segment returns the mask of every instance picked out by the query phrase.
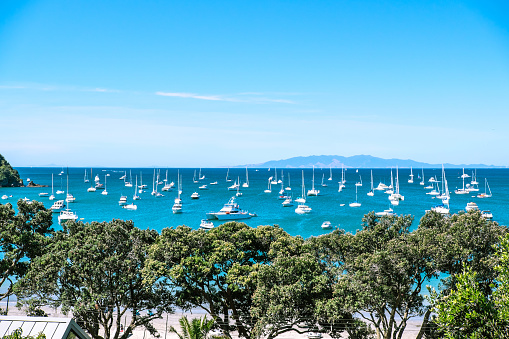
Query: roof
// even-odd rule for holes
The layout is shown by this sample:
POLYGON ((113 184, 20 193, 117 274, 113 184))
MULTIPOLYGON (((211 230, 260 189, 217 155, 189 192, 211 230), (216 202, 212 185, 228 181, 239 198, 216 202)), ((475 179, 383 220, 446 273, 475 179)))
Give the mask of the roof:
POLYGON ((40 317, 14 316, 0 316, 0 338, 9 335, 17 329, 22 328, 22 337, 29 336, 36 337, 40 332, 44 333, 47 339, 67 339, 68 335, 72 332, 80 339, 91 339, 76 323, 72 318, 40 317))

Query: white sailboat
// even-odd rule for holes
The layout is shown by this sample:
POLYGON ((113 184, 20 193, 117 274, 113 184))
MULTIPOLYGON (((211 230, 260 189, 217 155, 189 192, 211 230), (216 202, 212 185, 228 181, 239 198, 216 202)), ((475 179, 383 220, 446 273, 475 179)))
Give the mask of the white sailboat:
POLYGON ((360 174, 359 175, 359 182, 356 183, 355 186, 362 186, 362 178, 360 174))
POLYGON ((129 181, 126 181, 125 179, 127 178, 124 176, 124 183, 125 187, 132 187, 132 170, 130 170, 130 172, 129 181))
POLYGON ((422 167, 422 179, 420 183, 421 186, 424 186, 425 184, 424 171, 422 167))
MULTIPOLYGON (((61 211, 58 217, 58 223, 61 224, 62 224, 69 221, 76 221, 78 218, 77 214, 74 212, 72 212, 68 206, 70 205, 68 203, 66 209, 61 211)), ((69 192, 68 176, 68 169, 67 172, 67 192, 69 192)))
POLYGON ((393 193, 388 197, 392 205, 399 205, 399 201, 405 200, 404 199, 404 195, 403 197, 400 193, 399 180, 399 171, 397 166, 396 173, 396 183, 394 193, 393 193))
POLYGON ((226 182, 231 182, 232 181, 229 177, 229 167, 227 170, 226 178, 226 182))
POLYGON ((107 177, 105 174, 105 181, 104 190, 100 193, 103 195, 108 195, 107 188, 107 177))
POLYGON ((291 191, 290 177, 290 173, 288 173, 288 186, 284 189, 287 191, 291 191))
POLYGON ((89 181, 87 174, 87 170, 85 168, 84 181, 86 183, 90 182, 89 181))
POLYGON ((322 175, 322 181, 321 186, 323 187, 327 187, 328 185, 324 183, 324 172, 322 175))
POLYGON ((492 193, 488 183, 487 178, 485 178, 485 192, 477 195, 477 198, 488 198, 492 197, 492 193))
POLYGON ((469 192, 465 187, 465 178, 471 177, 467 174, 465 174, 464 169, 463 167, 463 174, 461 175, 463 186, 462 184, 462 188, 458 189, 455 190, 455 194, 468 194, 469 192))
POLYGON ((269 193, 273 192, 271 190, 271 181, 272 177, 269 177, 268 182, 268 187, 265 191, 264 189, 264 193, 269 193))
POLYGON ((137 177, 136 175, 135 183, 135 187, 134 191, 133 200, 140 200, 140 196, 138 195, 137 194, 137 177))
POLYGON ((371 190, 366 194, 369 196, 374 196, 374 191, 373 176, 372 169, 371 171, 371 190))
POLYGON ((408 179, 408 183, 413 183, 413 179, 414 177, 412 169, 412 168, 411 166, 411 171, 409 181, 408 179))
POLYGON ((276 176, 272 177, 273 179, 271 182, 272 185, 274 185, 278 184, 277 175, 277 169, 275 168, 274 167, 275 175, 276 176))
MULTIPOLYGON (((237 185, 237 191, 236 195, 237 197, 242 196, 242 192, 240 192, 240 185, 237 185)), ((240 177, 238 177, 237 182, 240 183, 240 177)))
POLYGON ((248 170, 247 166, 246 168, 246 180, 242 185, 243 188, 248 188, 249 186, 248 170))
POLYGON ((203 180, 205 179, 205 175, 202 175, 201 169, 200 167, 199 172, 198 178, 199 180, 203 180))
POLYGON ((357 197, 357 193, 358 187, 356 184, 355 188, 356 186, 356 197, 355 201, 349 204, 350 207, 360 207, 361 205, 362 204, 358 202, 357 197))
POLYGON ((332 168, 330 165, 330 178, 329 176, 328 181, 332 181, 332 168))
POLYGON ((53 172, 52 174, 52 191, 50 197, 49 195, 49 200, 53 200, 55 199, 54 192, 53 176, 53 172))
POLYGON ((172 207, 172 211, 174 214, 178 214, 182 213, 182 201, 180 197, 181 193, 181 177, 178 171, 178 181, 177 186, 178 194, 176 199, 175 197, 174 203, 172 207))
MULTIPOLYGON (((93 182, 91 184, 91 188, 90 186, 87 190, 87 192, 95 192, 96 190, 96 189, 93 182)), ((91 167, 91 178, 92 176, 92 171, 93 171, 91 167)))
POLYGON ((302 190, 301 197, 297 198, 295 201, 299 203, 304 203, 306 202, 305 193, 304 176, 304 172, 302 169, 302 185, 301 183, 302 190))
POLYGON ((310 196, 317 196, 320 192, 320 191, 315 189, 314 182, 315 182, 314 177, 315 179, 314 172, 314 165, 313 167, 313 172, 312 185, 312 189, 310 190, 308 190, 307 195, 310 196))

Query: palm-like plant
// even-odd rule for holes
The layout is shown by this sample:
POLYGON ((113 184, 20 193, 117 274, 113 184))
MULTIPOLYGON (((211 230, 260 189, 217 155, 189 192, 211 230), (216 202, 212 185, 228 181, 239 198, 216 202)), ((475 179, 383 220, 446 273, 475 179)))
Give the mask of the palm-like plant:
POLYGON ((186 315, 179 319, 179 321, 182 333, 178 333, 176 329, 172 326, 170 327, 169 332, 177 334, 180 339, 206 339, 207 335, 210 331, 214 323, 214 319, 207 320, 205 315, 203 318, 193 318, 190 322, 186 315))

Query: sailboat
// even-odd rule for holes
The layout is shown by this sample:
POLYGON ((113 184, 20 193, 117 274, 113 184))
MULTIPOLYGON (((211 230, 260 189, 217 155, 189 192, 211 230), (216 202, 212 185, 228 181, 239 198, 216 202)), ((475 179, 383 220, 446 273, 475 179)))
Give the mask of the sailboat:
POLYGON ((424 171, 422 167, 422 176, 421 180, 422 179, 420 183, 421 186, 424 186, 425 184, 424 171))
POLYGON ((66 199, 65 199, 67 203, 74 203, 76 199, 75 198, 69 191, 68 180, 68 168, 67 171, 67 192, 66 199))
POLYGON ((274 168, 275 174, 274 180, 271 181, 271 184, 274 185, 278 184, 277 175, 277 170, 278 169, 274 168))
POLYGON ((269 193, 273 192, 271 190, 271 181, 272 177, 269 177, 268 182, 268 187, 265 191, 264 189, 264 193, 269 193))
POLYGON ((302 185, 301 183, 302 190, 301 197, 297 198, 295 201, 299 203, 304 203, 306 202, 305 193, 304 176, 304 172, 302 169, 302 185))
POLYGON ((396 173, 396 183, 394 193, 393 193, 388 197, 392 205, 399 205, 399 201, 404 200, 404 197, 400 194, 399 187, 399 173, 398 168, 397 166, 396 173))
POLYGON ((314 182, 315 181, 314 178, 315 178, 314 173, 314 165, 313 168, 313 172, 312 185, 312 189, 307 192, 307 195, 310 196, 316 196, 318 195, 320 191, 315 189, 314 182))
MULTIPOLYGON (((62 181, 62 177, 61 179, 61 186, 60 190, 58 190, 57 189, 56 194, 63 194, 65 193, 62 188, 63 188, 62 185, 63 185, 62 181)), ((58 174, 61 175, 61 174, 62 173, 58 174)))
POLYGON ((371 190, 366 194, 369 196, 374 196, 374 191, 373 178, 373 174, 371 169, 371 190))
POLYGON ((468 194, 469 192, 465 187, 465 178, 471 177, 467 174, 465 174, 464 169, 463 167, 463 174, 461 175, 463 186, 462 184, 462 188, 458 189, 455 190, 455 194, 468 194))
POLYGON ((360 174, 359 175, 359 182, 356 183, 355 186, 362 186, 362 178, 360 174))
POLYGON ((487 198, 492 197, 491 189, 490 188, 486 177, 485 179, 485 192, 477 195, 477 198, 487 198))
POLYGON ((136 175, 135 183, 135 187, 134 191, 133 200, 140 200, 140 196, 137 195, 137 177, 136 175))
POLYGON ((125 178, 126 180, 126 176, 124 176, 124 182, 125 187, 132 187, 132 170, 130 170, 130 172, 129 181, 126 181, 125 178))
POLYGON ((204 180, 205 179, 205 175, 202 175, 201 171, 201 167, 199 170, 198 180, 199 179, 200 180, 204 180))
POLYGON ((246 168, 246 180, 242 185, 243 188, 248 188, 249 186, 248 170, 247 166, 246 168))
POLYGON ((329 176, 328 181, 332 181, 332 168, 330 165, 330 178, 329 176))
POLYGON ((127 177, 126 175, 126 171, 124 171, 124 175, 119 178, 119 180, 124 180, 125 181, 127 177))
MULTIPOLYGON (((61 211, 58 217, 58 223, 61 224, 62 224, 68 221, 74 221, 78 219, 78 218, 77 214, 71 211, 68 204, 66 209, 61 211)), ((68 169, 67 172, 67 192, 69 192, 68 177, 68 169)))
POLYGON ((103 195, 108 195, 107 188, 106 183, 107 185, 107 177, 105 174, 105 183, 104 190, 100 193, 103 195))
POLYGON ((196 170, 194 170, 193 183, 198 183, 198 180, 196 178, 196 170))
MULTIPOLYGON (((237 185, 237 191, 236 195, 237 197, 242 196, 242 192, 240 192, 240 185, 237 185)), ((240 183, 240 177, 238 177, 237 182, 240 183)))
POLYGON ((174 201, 174 205, 172 207, 172 211, 174 214, 178 214, 182 213, 182 201, 180 197, 181 193, 181 177, 178 171, 178 181, 177 186, 178 194, 174 201))
POLYGON ((357 197, 357 193, 358 187, 356 184, 355 188, 356 186, 356 197, 355 201, 349 204, 350 207, 360 207, 361 205, 362 204, 358 202, 357 197))
MULTIPOLYGON (((92 186, 88 188, 87 191, 88 192, 95 192, 96 190, 95 186, 94 188, 94 184, 92 181, 91 185, 92 186)), ((93 171, 91 167, 91 169, 91 176, 92 178, 92 173, 93 171)))
POLYGON ((291 191, 290 178, 290 173, 288 173, 288 186, 284 189, 287 191, 291 191))
POLYGON ((50 197, 49 195, 49 200, 53 200, 55 199, 54 192, 53 177, 53 172, 52 174, 52 191, 50 197))
POLYGON ((226 178, 226 182, 231 182, 232 181, 229 177, 229 167, 227 170, 226 178))
POLYGON ((84 181, 86 183, 90 182, 89 181, 87 174, 87 170, 85 168, 84 181))
POLYGON ((412 166, 411 169, 410 177, 408 181, 408 183, 413 183, 413 178, 414 176, 412 170, 412 166))
POLYGON ((322 181, 321 186, 323 187, 327 187, 327 184, 324 183, 324 172, 322 175, 322 181))

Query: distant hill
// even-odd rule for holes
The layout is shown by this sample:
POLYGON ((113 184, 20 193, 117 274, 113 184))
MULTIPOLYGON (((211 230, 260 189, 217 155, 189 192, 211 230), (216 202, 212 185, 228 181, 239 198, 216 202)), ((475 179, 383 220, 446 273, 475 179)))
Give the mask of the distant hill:
MULTIPOLYGON (((385 168, 396 167, 407 168, 411 167, 418 168, 440 168, 443 164, 430 164, 407 159, 385 159, 367 155, 358 155, 347 157, 335 155, 317 155, 312 156, 303 156, 280 160, 273 160, 263 163, 238 166, 236 167, 245 167, 270 168, 274 167, 281 168, 297 168, 324 167, 340 168, 343 166, 346 168, 385 168)), ((449 168, 504 168, 506 167, 481 164, 457 164, 443 163, 444 167, 449 168)))

